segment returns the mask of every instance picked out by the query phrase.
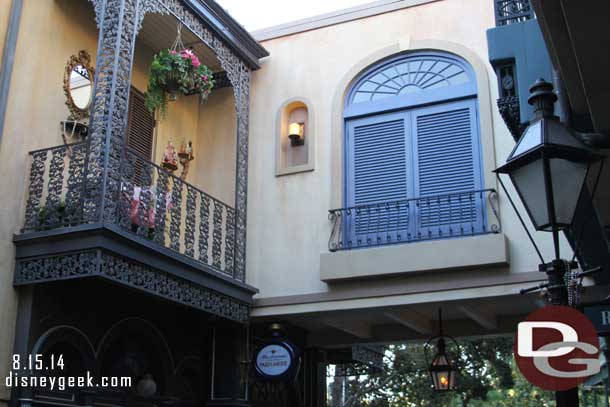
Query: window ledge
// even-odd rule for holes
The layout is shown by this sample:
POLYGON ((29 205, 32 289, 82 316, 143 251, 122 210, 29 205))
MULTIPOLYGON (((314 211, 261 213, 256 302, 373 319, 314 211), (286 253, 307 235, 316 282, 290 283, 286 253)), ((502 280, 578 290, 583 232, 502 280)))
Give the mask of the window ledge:
POLYGON ((308 164, 307 164, 282 168, 276 170, 276 177, 293 174, 305 172, 309 172, 314 170, 314 167, 312 163, 308 164))
POLYGON ((505 265, 509 263, 508 241, 504 234, 489 234, 485 235, 429 241, 351 250, 330 253, 326 252, 320 254, 320 279, 327 283, 341 280, 387 276, 430 271, 434 270, 463 269, 486 266, 505 265))

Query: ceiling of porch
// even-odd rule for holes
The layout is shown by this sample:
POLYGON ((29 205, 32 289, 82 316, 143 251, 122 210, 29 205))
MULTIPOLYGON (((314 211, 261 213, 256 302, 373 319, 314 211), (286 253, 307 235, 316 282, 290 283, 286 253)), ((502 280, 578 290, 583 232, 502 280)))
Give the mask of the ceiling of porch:
MULTIPOLYGON (((171 48, 176 40, 178 21, 174 16, 149 13, 145 16, 142 27, 138 35, 138 39, 149 48, 156 53, 165 48, 171 48)), ((187 48, 191 48, 195 52, 202 63, 206 65, 215 72, 219 72, 223 70, 214 52, 208 47, 194 34, 187 27, 182 26, 182 42, 187 48)))
MULTIPOLYGON (((276 317, 255 317, 252 322, 259 324, 282 323, 286 328, 295 327, 307 331, 307 345, 313 347, 336 348, 361 344, 387 344, 426 340, 439 333, 438 310, 442 307, 443 329, 445 333, 457 338, 514 335, 518 323, 530 313, 546 304, 538 294, 519 295, 517 290, 514 294, 439 302, 428 302, 389 307, 367 308, 287 315, 276 317)), ((585 292, 585 301, 599 300, 607 295, 608 286, 589 286, 585 292)))

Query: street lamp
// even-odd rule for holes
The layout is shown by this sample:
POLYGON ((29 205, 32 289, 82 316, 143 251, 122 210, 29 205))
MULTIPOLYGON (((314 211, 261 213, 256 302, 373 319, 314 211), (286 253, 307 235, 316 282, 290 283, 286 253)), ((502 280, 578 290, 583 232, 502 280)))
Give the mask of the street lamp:
POLYGON ((430 339, 426 344, 424 348, 426 359, 428 361, 428 348, 434 340, 437 340, 436 347, 437 347, 437 351, 429 367, 429 371, 433 384, 434 390, 442 392, 455 390, 456 386, 456 369, 446 351, 446 344, 445 339, 447 338, 453 341, 459 349, 456 341, 451 337, 447 337, 443 335, 442 324, 442 314, 439 308, 439 325, 440 331, 439 336, 430 339))
POLYGON ((540 78, 530 89, 529 103, 534 106, 534 116, 504 165, 496 169, 495 172, 509 175, 536 229, 552 232, 570 228, 580 193, 584 185, 589 165, 602 158, 584 144, 581 140, 554 115, 554 103, 557 99, 551 84, 540 78))
POLYGON ((529 104, 534 105, 534 116, 504 165, 496 169, 495 173, 508 174, 519 195, 536 230, 553 232, 555 258, 552 263, 540 265, 540 271, 546 271, 549 276, 549 291, 552 297, 552 302, 560 306, 564 301, 564 296, 551 288, 563 286, 563 275, 569 269, 574 268, 571 264, 560 259, 559 239, 559 231, 570 228, 573 220, 578 200, 585 183, 590 164, 600 159, 600 155, 595 153, 580 140, 575 133, 565 126, 554 113, 554 103, 557 99, 551 84, 539 78, 530 89, 529 104))
MULTIPOLYGON (((531 94, 527 102, 534 106, 534 116, 505 163, 494 171, 500 174, 508 174, 520 197, 536 230, 552 232, 555 257, 553 261, 539 266, 540 271, 546 272, 548 279, 547 289, 549 303, 556 305, 568 305, 568 294, 563 275, 577 266, 572 262, 560 258, 559 231, 571 228, 579 197, 585 184, 590 165, 603 158, 585 145, 581 139, 554 116, 554 103, 557 99, 551 84, 539 78, 530 89, 531 94)), ((578 406, 578 388, 556 392, 556 402, 558 407, 578 406)))

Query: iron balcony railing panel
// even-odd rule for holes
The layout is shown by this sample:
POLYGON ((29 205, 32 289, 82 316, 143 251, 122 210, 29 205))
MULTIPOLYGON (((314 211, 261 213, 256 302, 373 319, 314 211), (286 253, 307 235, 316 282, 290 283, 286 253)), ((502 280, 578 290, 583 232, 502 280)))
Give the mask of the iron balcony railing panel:
POLYGON ((502 26, 526 21, 534 18, 534 12, 530 2, 530 0, 494 0, 496 21, 496 26, 502 26))
POLYGON ((234 274, 235 220, 235 209, 168 172, 159 166, 145 159, 127 147, 120 168, 120 187, 118 222, 119 226, 165 247, 189 257, 231 276, 234 274))
POLYGON ((497 192, 493 189, 478 190, 449 193, 445 194, 369 204, 330 210, 329 217, 332 227, 328 245, 330 251, 334 251, 413 242, 426 240, 470 236, 499 232, 501 228, 497 210, 497 192), (495 219, 489 219, 490 214, 495 219))
MULTIPOLYGON (((117 214, 109 221, 129 233, 135 234, 158 245, 172 250, 220 272, 235 278, 234 267, 235 232, 235 209, 140 156, 133 150, 125 148, 120 160, 117 214)), ((21 233, 29 233, 75 226, 91 222, 92 217, 87 215, 87 170, 88 144, 84 142, 38 150, 29 153, 31 158, 24 224, 21 233)))
POLYGON ((69 226, 74 226, 83 223, 84 192, 86 175, 86 166, 88 147, 85 142, 57 146, 30 152, 29 186, 27 192, 25 216, 22 233, 54 229, 69 226))

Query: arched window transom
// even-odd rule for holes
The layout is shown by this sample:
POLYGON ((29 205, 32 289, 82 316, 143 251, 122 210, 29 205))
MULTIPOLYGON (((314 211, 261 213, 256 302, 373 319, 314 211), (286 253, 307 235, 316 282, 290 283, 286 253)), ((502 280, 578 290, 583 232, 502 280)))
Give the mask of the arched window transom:
POLYGON ((473 73, 468 64, 458 58, 445 54, 426 52, 397 57, 378 65, 363 74, 353 87, 348 97, 347 106, 369 102, 375 102, 398 97, 402 99, 408 97, 415 102, 421 98, 412 98, 419 93, 426 93, 437 90, 436 94, 445 91, 456 93, 456 97, 472 95, 476 92, 476 82, 473 73))

